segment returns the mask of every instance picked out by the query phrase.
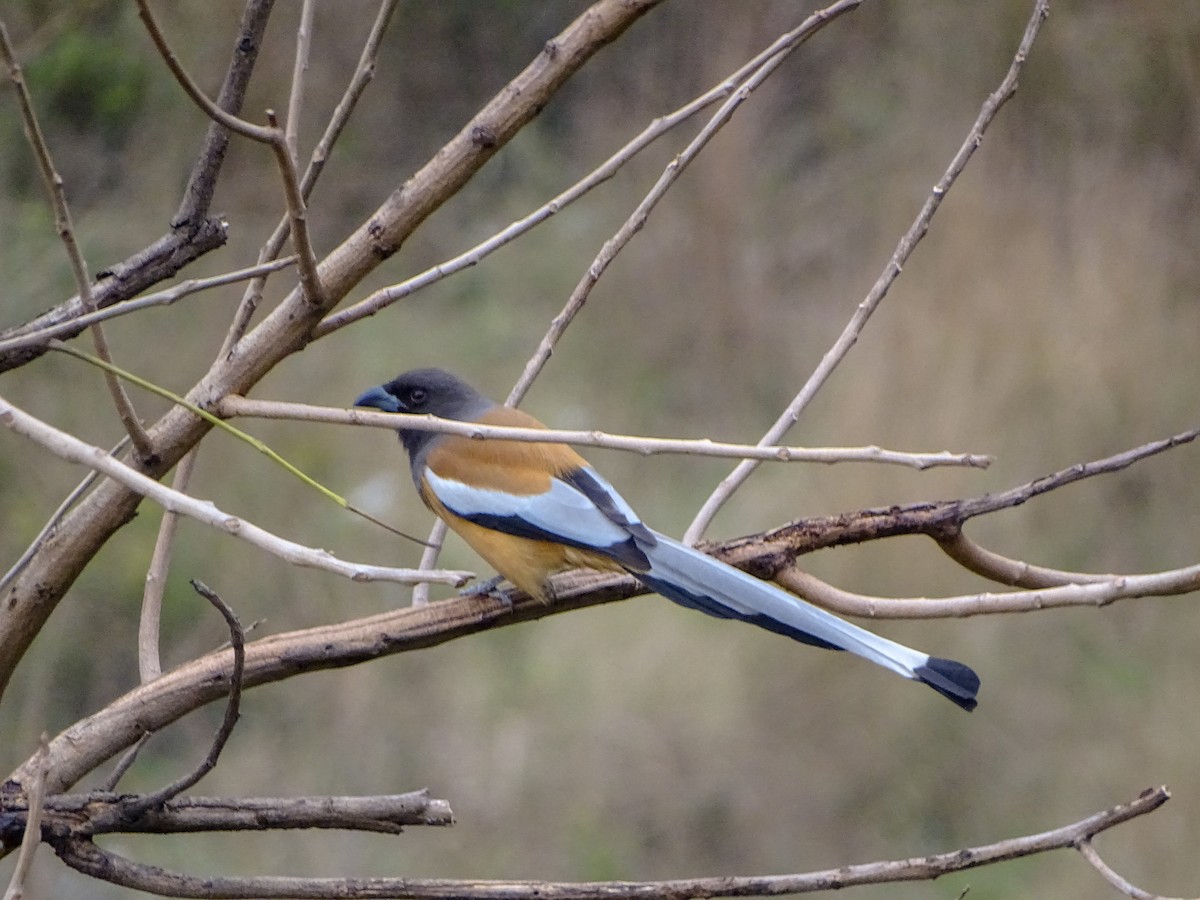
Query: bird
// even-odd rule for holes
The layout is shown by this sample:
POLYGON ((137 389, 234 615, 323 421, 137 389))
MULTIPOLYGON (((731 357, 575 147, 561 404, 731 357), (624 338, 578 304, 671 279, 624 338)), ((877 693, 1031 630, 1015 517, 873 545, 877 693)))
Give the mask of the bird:
MULTIPOLYGON (((551 602, 550 576, 574 568, 627 572, 649 589, 683 606, 717 618, 741 620, 812 646, 851 652, 908 679, 924 683, 968 712, 976 707, 980 678, 968 665, 914 650, 844 620, 778 587, 649 528, 616 489, 570 446, 561 443, 488 440, 399 426, 396 430, 409 459, 412 478, 421 500, 506 580, 534 599, 551 602)), ((393 413, 424 414, 462 422, 543 429, 547 427, 528 413, 495 403, 458 377, 440 368, 417 368, 362 393, 353 405, 393 413)))

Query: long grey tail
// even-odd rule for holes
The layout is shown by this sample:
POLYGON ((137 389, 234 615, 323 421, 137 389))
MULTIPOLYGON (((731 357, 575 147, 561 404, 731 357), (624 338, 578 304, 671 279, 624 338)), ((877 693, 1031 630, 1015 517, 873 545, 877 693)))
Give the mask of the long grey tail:
POLYGON ((810 604, 781 589, 654 531, 655 545, 638 542, 650 564, 649 571, 632 573, 651 589, 681 605, 719 618, 738 619, 817 647, 849 651, 909 679, 923 682, 968 712, 976 706, 980 679, 970 667, 953 660, 934 657, 881 637, 810 604))

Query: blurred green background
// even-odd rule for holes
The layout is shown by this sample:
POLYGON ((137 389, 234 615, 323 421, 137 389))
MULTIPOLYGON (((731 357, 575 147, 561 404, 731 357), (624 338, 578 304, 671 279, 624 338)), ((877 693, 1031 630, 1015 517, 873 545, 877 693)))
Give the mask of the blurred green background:
MULTIPOLYGON (((1055 827, 1167 782, 1176 796, 1168 806, 1097 841, 1108 862, 1143 888, 1169 895, 1198 893, 1200 612, 1195 597, 1126 601, 1105 609, 877 625, 888 636, 974 664, 985 682, 973 716, 866 664, 644 598, 456 641, 449 646, 252 691, 219 769, 197 788, 200 794, 383 793, 425 787, 452 802, 459 824, 392 837, 328 834, 109 839, 113 850, 187 872, 596 879, 792 872, 943 851, 1055 827)), ((790 436, 794 443, 994 453, 989 471, 790 465, 762 469, 716 520, 712 537, 738 536, 803 516, 999 490, 1196 425, 1200 337, 1200 5, 1096 0, 1057 3, 1011 101, 858 345, 790 436)), ((719 134, 600 283, 525 404, 553 425, 753 441, 808 375, 867 291, 1010 61, 1032 4, 1010 0, 868 2, 804 46, 719 134)), ((10 0, 3 13, 19 49, 94 272, 165 231, 205 123, 165 75, 128 3, 10 0)), ((511 145, 352 297, 397 281, 480 241, 588 172, 648 122, 707 88, 806 15, 808 3, 665 3, 594 60, 511 145)), ((337 406, 412 365, 443 364, 502 398, 586 266, 687 137, 669 137, 588 198, 485 262, 287 360, 255 395, 337 406)), ((402 3, 368 92, 310 205, 318 253, 333 247, 585 6, 584 2, 402 3)), ((1198 562, 1197 448, 1188 447, 969 525, 969 533, 997 551, 1044 565, 1094 571, 1148 571, 1198 562)), ((137 610, 159 513, 148 503, 79 579, 20 668, 0 714, 7 769, 31 754, 40 731, 55 732, 135 685, 137 610)), ((372 613, 408 602, 404 590, 302 571, 185 521, 165 609, 164 664, 181 662, 223 641, 222 625, 186 583, 200 577, 265 634, 372 613)), ((356 560, 414 565, 416 550, 330 506, 243 446, 217 434, 205 441, 192 491, 273 531, 356 560)), ((9 90, 0 102, 0 256, 4 325, 21 322, 73 292, 9 90)), ((379 432, 294 423, 242 423, 312 475, 411 532, 428 527, 394 440, 379 432)), ((240 293, 235 287, 108 325, 117 362, 178 391, 193 385, 215 353, 240 293)), ((943 595, 987 589, 915 537, 822 553, 804 564, 845 589, 896 596, 943 595)), ((1061 852, 924 883, 842 891, 851 898, 1092 898, 1114 894, 1080 858, 1061 852)), ((74 360, 50 356, 0 379, 5 398, 102 446, 121 434, 99 376, 74 360)), ((0 561, 12 562, 81 474, 6 431, 0 434, 0 561)), ((214 208, 231 221, 231 243, 185 273, 208 274, 250 264, 282 208, 269 153, 235 140, 214 208)), ((679 534, 728 464, 589 453, 655 527, 679 534)), ((302 145, 309 148, 353 69, 374 5, 350 0, 319 7, 302 145)), ((234 1, 158 4, 170 39, 203 86, 215 92, 241 8, 234 1)), ((201 759, 221 712, 211 708, 158 735, 123 785, 156 787, 201 759)), ((245 113, 285 108, 298 2, 278 4, 245 113)), ((74 875, 42 852, 32 897, 129 897, 74 875)), ((444 562, 479 570, 480 562, 456 542, 444 562)), ((163 404, 136 397, 147 418, 163 404)))

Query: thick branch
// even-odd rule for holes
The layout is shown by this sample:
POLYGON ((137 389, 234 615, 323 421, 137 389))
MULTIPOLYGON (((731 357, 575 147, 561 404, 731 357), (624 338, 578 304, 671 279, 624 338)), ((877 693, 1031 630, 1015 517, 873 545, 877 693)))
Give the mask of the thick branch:
MULTIPOLYGON (((239 344, 236 353, 218 360, 187 398, 204 408, 229 393, 244 394, 276 364, 308 343, 313 327, 357 282, 395 252, 420 223, 459 189, 548 102, 561 85, 596 53, 662 0, 599 0, 546 46, 536 59, 372 215, 364 224, 326 258, 319 270, 327 305, 307 303, 300 290, 295 290, 239 344)), ((5 686, 26 649, 70 585, 109 537, 132 518, 141 496, 122 485, 110 482, 101 485, 65 518, 61 526, 0 599, 0 687, 5 686)), ((151 478, 160 477, 206 434, 210 426, 184 410, 173 409, 148 430, 160 456, 144 469, 151 478)))

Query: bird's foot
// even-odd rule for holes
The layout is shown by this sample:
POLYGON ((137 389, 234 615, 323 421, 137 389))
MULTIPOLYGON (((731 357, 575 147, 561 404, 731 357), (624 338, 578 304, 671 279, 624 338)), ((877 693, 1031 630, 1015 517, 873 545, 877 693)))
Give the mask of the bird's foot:
POLYGON ((513 601, 507 592, 500 589, 499 585, 504 581, 504 577, 498 575, 490 579, 467 586, 458 592, 460 597, 486 597, 496 600, 506 608, 511 609, 513 605, 513 601))

